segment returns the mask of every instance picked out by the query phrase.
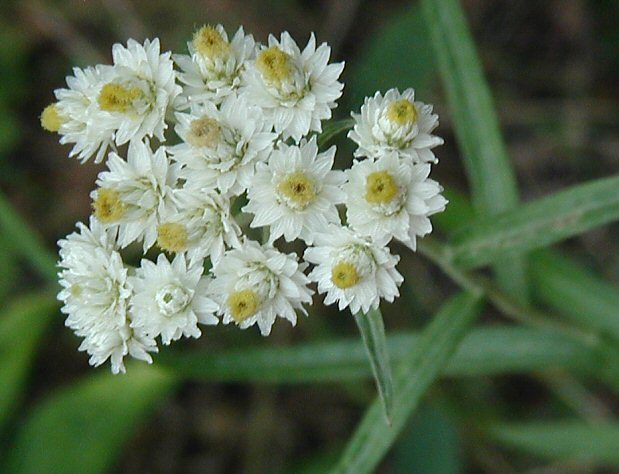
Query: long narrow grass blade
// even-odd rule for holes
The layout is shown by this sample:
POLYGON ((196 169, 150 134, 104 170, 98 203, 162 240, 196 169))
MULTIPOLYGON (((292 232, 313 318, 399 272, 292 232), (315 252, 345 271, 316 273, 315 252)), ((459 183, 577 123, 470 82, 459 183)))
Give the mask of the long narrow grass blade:
POLYGON ((384 325, 381 312, 378 310, 372 310, 365 314, 361 313, 355 314, 354 317, 361 334, 362 338, 370 363, 380 398, 382 402, 387 423, 391 425, 391 415, 393 400, 393 381, 391 367, 389 361, 384 325))
POLYGON ((615 176, 579 185, 532 202, 513 210, 491 218, 483 218, 467 226, 452 242, 454 262, 465 268, 471 268, 497 261, 508 251, 523 251, 543 247, 602 225, 619 219, 619 177, 615 176))
POLYGON ((601 424, 589 424, 579 420, 556 421, 504 424, 491 427, 488 431, 493 438, 510 448, 549 460, 574 461, 601 466, 619 466, 619 424, 615 423, 601 424))
POLYGON ((332 473, 352 473, 359 474, 372 472, 394 442, 422 397, 430 386, 437 378, 472 322, 481 311, 480 296, 465 293, 451 299, 438 313, 422 334, 418 345, 414 346, 395 371, 394 385, 393 424, 389 426, 382 422, 383 412, 382 405, 379 399, 372 403, 347 446, 343 455, 332 473))
MULTIPOLYGON (((500 130, 489 87, 484 77, 481 64, 464 13, 458 0, 422 0, 422 6, 449 103, 457 138, 464 155, 464 162, 471 186, 474 204, 482 215, 493 215, 515 208, 519 202, 515 177, 500 130)), ((501 285, 516 298, 521 301, 526 301, 528 293, 524 258, 515 254, 506 254, 494 267, 501 285)))

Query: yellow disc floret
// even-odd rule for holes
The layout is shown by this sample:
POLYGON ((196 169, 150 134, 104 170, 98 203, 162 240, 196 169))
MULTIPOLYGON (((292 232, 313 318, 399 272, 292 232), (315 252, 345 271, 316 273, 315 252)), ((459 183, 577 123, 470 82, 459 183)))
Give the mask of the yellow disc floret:
POLYGON ((211 58, 224 57, 229 53, 230 45, 219 31, 211 25, 206 25, 202 27, 194 34, 192 42, 193 46, 197 52, 206 57, 211 58))
POLYGON ((333 282, 338 288, 343 289, 349 288, 356 285, 359 282, 360 278, 356 268, 353 264, 344 261, 338 263, 332 267, 331 278, 333 282))
POLYGON ((100 188, 97 192, 96 198, 92 204, 93 211, 96 218, 103 223, 112 223, 116 222, 122 218, 126 210, 126 206, 121 199, 119 193, 115 190, 108 188, 100 188))
POLYGON ((371 204, 387 204, 397 197, 399 189, 394 177, 386 171, 379 171, 368 174, 366 181, 366 191, 365 200, 371 204))
POLYGON ((204 117, 193 120, 190 124, 190 129, 186 137, 186 141, 190 144, 197 147, 213 147, 217 145, 220 139, 221 133, 221 126, 217 120, 207 117, 204 117))
POLYGON ((50 132, 58 132, 63 122, 63 119, 59 113, 58 110, 57 104, 54 103, 47 106, 43 111, 40 117, 40 120, 42 128, 50 132))
POLYGON ((186 250, 188 245, 188 235, 185 225, 178 223, 164 223, 157 226, 157 245, 163 250, 170 252, 181 252, 186 250))
POLYGON ((290 201, 295 208, 301 209, 305 208, 316 199, 316 195, 315 187, 313 181, 301 172, 295 172, 288 175, 278 183, 277 188, 278 192, 290 201))
POLYGON ((286 53, 276 46, 273 46, 264 50, 259 54, 256 60, 256 66, 266 81, 274 83, 280 83, 290 78, 293 72, 292 60, 291 56, 286 53))
POLYGON ((129 88, 113 82, 104 85, 101 90, 98 97, 98 103, 101 110, 109 112, 118 112, 125 113, 133 108, 133 102, 143 96, 143 92, 140 88, 134 87, 129 88))
POLYGON ((246 290, 237 291, 230 294, 227 301, 232 318, 238 323, 239 323, 254 315, 259 308, 260 300, 257 294, 253 290, 245 289, 246 290))
POLYGON ((406 99, 401 99, 393 102, 387 107, 386 114, 387 118, 392 122, 400 126, 411 125, 415 123, 417 119, 417 111, 413 103, 406 99))

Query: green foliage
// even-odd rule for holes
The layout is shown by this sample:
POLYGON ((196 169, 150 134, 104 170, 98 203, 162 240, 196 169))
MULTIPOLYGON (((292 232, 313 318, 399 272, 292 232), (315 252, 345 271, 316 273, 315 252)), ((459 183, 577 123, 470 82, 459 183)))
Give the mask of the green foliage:
POLYGON ((175 378, 159 369, 141 365, 129 366, 126 376, 115 376, 109 373, 100 374, 73 385, 47 398, 30 413, 19 431, 15 444, 11 449, 5 472, 13 474, 70 473, 92 474, 106 472, 112 467, 126 442, 138 426, 175 385, 175 378))

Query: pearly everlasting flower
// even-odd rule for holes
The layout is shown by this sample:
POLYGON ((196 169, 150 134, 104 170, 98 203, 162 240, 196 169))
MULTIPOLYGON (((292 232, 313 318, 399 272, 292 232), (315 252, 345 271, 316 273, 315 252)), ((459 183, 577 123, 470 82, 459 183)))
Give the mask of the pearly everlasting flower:
POLYGON ((312 242, 314 233, 322 230, 330 223, 340 223, 336 205, 342 203, 345 197, 340 187, 345 181, 344 172, 332 170, 335 153, 335 146, 319 155, 315 137, 308 142, 302 142, 299 146, 280 144, 270 157, 268 163, 259 163, 251 186, 248 190, 249 204, 244 207, 242 211, 253 213, 252 227, 270 226, 270 238, 272 242, 283 235, 286 241, 291 241, 299 237, 308 243, 312 242))
POLYGON ((331 49, 325 42, 316 49, 316 40, 312 33, 305 49, 301 52, 298 46, 288 33, 283 32, 279 41, 270 34, 267 47, 263 47, 257 55, 256 60, 248 63, 244 76, 246 83, 241 89, 250 101, 260 106, 277 133, 284 139, 291 137, 297 142, 310 131, 321 131, 321 120, 331 119, 331 111, 336 105, 336 101, 342 94, 343 84, 337 81, 345 63, 328 64, 331 49))
POLYGON ((131 327, 153 338, 160 336, 164 345, 185 336, 198 338, 201 334, 198 323, 211 325, 219 323, 214 314, 217 310, 217 305, 206 296, 206 279, 202 277, 203 269, 201 265, 187 266, 184 255, 178 254, 170 264, 164 254, 159 254, 156 264, 144 258, 134 277, 129 277, 136 293, 131 302, 132 323, 131 327))
POLYGON ((160 217, 172 204, 172 192, 176 185, 179 167, 170 164, 164 147, 160 147, 154 153, 147 144, 140 142, 133 142, 129 145, 127 162, 115 153, 111 153, 107 162, 108 170, 99 174, 97 181, 98 188, 92 194, 94 216, 101 222, 109 226, 119 227, 119 243, 122 248, 137 240, 143 241, 144 252, 155 244, 160 217))
POLYGON ((317 234, 315 246, 307 248, 303 259, 315 265, 308 278, 318 283, 318 291, 326 294, 324 302, 327 306, 337 301, 340 312, 348 306, 352 313, 365 312, 378 308, 380 299, 384 299, 391 302, 399 295, 398 287, 404 279, 394 267, 399 260, 399 256, 391 255, 385 241, 375 241, 358 235, 348 228, 332 226, 323 233, 317 234))
POLYGON ((97 101, 98 93, 105 83, 112 80, 114 74, 111 66, 97 65, 96 67, 78 68, 73 69, 73 76, 66 76, 67 88, 56 89, 55 94, 58 102, 47 107, 41 117, 42 125, 46 130, 58 132, 61 137, 60 144, 75 144, 68 156, 75 157, 83 163, 95 155, 95 164, 102 161, 109 146, 113 143, 114 129, 113 125, 98 119, 99 109, 97 101))
POLYGON ((208 289, 208 293, 219 305, 224 324, 235 323, 243 330, 257 323, 262 335, 269 335, 277 316, 287 319, 294 325, 296 324, 296 310, 300 310, 303 314, 307 314, 302 303, 312 304, 312 292, 307 286, 309 280, 302 272, 306 265, 299 264, 295 254, 284 254, 269 245, 261 246, 253 241, 246 241, 240 248, 229 250, 213 269, 214 278, 208 289))
POLYGON ((171 147, 170 151, 177 162, 183 165, 181 176, 186 179, 189 187, 195 188, 216 186, 223 193, 241 194, 250 184, 255 171, 255 164, 268 158, 276 135, 269 132, 269 126, 265 123, 261 110, 257 107, 249 105, 245 99, 231 95, 226 98, 219 109, 212 103, 196 106, 191 113, 178 113, 176 130, 184 143, 171 147))
POLYGON ((346 193, 347 219, 348 225, 361 234, 377 239, 396 237, 414 251, 416 247, 416 237, 431 233, 432 227, 428 217, 445 209, 447 201, 440 193, 443 188, 435 181, 428 178, 430 171, 430 164, 411 164, 409 160, 399 158, 397 153, 392 152, 373 161, 369 160, 356 161, 350 169, 346 171, 348 181, 344 188, 346 193))
POLYGON ((200 189, 184 188, 176 191, 174 195, 175 209, 167 216, 163 216, 158 227, 158 235, 157 244, 161 249, 171 252, 186 252, 191 264, 200 263, 205 258, 209 256, 214 265, 218 262, 227 248, 240 246, 241 229, 230 213, 230 200, 213 189, 205 188, 200 189))
POLYGON ((115 130, 114 140, 117 145, 122 145, 134 139, 139 141, 145 137, 155 137, 163 141, 166 127, 165 118, 167 111, 181 91, 181 87, 176 84, 176 77, 169 51, 160 55, 159 39, 147 40, 142 45, 130 38, 126 47, 117 43, 112 48, 113 62, 113 77, 100 88, 96 98, 99 111, 95 120, 115 130))
POLYGON ((192 41, 188 43, 189 55, 174 55, 174 60, 180 68, 179 79, 184 85, 182 96, 179 100, 179 107, 184 108, 188 107, 192 104, 209 102, 219 105, 223 99, 237 90, 241 83, 241 74, 245 67, 246 61, 254 59, 256 46, 252 35, 245 35, 241 26, 229 42, 227 33, 221 25, 214 26, 204 26, 195 33, 192 41))
POLYGON ((403 157, 409 157, 413 162, 432 163, 438 162, 431 149, 443 143, 443 139, 430 133, 438 126, 438 116, 432 112, 432 106, 414 100, 414 90, 409 88, 400 94, 396 89, 390 89, 384 96, 378 91, 372 98, 366 98, 360 114, 352 114, 355 121, 354 127, 347 136, 359 145, 354 154, 357 157, 367 157, 374 158, 389 152, 397 152, 403 157))
POLYGON ((123 358, 127 355, 150 363, 152 360, 148 352, 157 352, 155 341, 139 331, 133 331, 130 326, 130 318, 127 312, 130 299, 132 295, 132 288, 128 281, 126 269, 119 253, 113 249, 114 232, 104 228, 91 218, 90 228, 78 223, 79 232, 72 233, 65 239, 59 241, 61 259, 59 263, 61 269, 59 273, 61 289, 57 298, 64 303, 62 312, 67 314, 66 325, 75 331, 78 336, 84 338, 79 348, 90 355, 90 365, 99 366, 107 360, 111 359, 112 373, 125 372, 123 358))

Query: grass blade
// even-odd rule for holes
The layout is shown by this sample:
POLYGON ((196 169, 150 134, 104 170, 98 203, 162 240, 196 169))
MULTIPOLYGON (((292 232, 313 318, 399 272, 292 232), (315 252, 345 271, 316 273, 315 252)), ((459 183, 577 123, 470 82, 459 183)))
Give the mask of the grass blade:
POLYGON ((149 366, 135 365, 129 368, 127 376, 117 376, 107 373, 96 375, 69 387, 43 401, 27 418, 17 436, 16 445, 12 447, 6 472, 13 474, 64 473, 96 474, 109 471, 139 422, 145 418, 157 402, 161 401, 174 386, 174 380, 169 374, 149 366))
MULTIPOLYGON (((489 87, 484 77, 481 64, 464 14, 458 0, 422 0, 421 5, 428 27, 452 114, 456 135, 464 156, 464 162, 471 185, 474 205, 482 215, 495 215, 518 206, 518 196, 516 182, 504 142, 502 138, 489 87)), ((499 284, 520 301, 527 301, 527 290, 524 258, 515 254, 506 255, 495 267, 499 284)))
POLYGON ((0 429, 2 429, 14 410, 20 396, 23 392, 25 381, 37 349, 39 340, 52 316, 57 313, 58 304, 51 293, 45 293, 25 295, 16 300, 0 314, 0 381, 0 429))
POLYGON ((540 300, 574 321, 586 326, 603 331, 614 336, 615 340, 619 340, 619 288, 610 284, 577 264, 555 252, 544 251, 536 253, 532 261, 532 276, 535 283, 535 296, 540 300))
POLYGON ((472 322, 481 311, 480 296, 468 293, 464 293, 452 299, 443 307, 424 331, 418 345, 414 346, 408 355, 397 367, 394 382, 393 424, 389 427, 382 422, 383 413, 381 401, 377 400, 371 405, 347 446, 343 455, 332 473, 371 473, 394 442, 422 397, 438 376, 472 322))
POLYGON ((453 258, 455 263, 465 268, 471 268, 497 261, 506 251, 521 251, 544 247, 569 237, 574 236, 593 228, 619 219, 619 177, 615 176, 579 185, 527 204, 515 210, 490 218, 483 218, 473 223, 456 236, 453 242, 453 258))
POLYGON ((583 463, 608 466, 619 466, 619 424, 588 424, 579 420, 540 422, 506 424, 491 427, 488 432, 493 438, 511 448, 549 460, 561 460, 578 461, 583 463))
MULTIPOLYGON (((183 379, 225 382, 299 383, 330 382, 361 379, 372 376, 363 344, 356 338, 328 342, 322 342, 286 347, 272 347, 245 349, 216 353, 164 353, 159 355, 157 365, 166 367, 183 379)), ((589 371, 600 365, 597 353, 591 348, 561 334, 518 326, 478 327, 465 336, 443 371, 444 375, 452 377, 469 377, 544 370, 562 368, 574 370, 589 371)), ((387 336, 387 346, 392 364, 399 364, 413 348, 420 344, 420 335, 411 333, 400 333, 387 336)))
POLYGON ((57 280, 56 260, 52 253, 48 251, 33 230, 29 227, 12 207, 4 195, 0 192, 0 229, 7 244, 25 260, 29 262, 32 266, 40 275, 48 280, 53 282, 57 280))
POLYGON ((381 312, 378 310, 372 310, 365 314, 361 313, 355 314, 354 317, 361 334, 362 338, 370 363, 380 398, 382 402, 387 423, 391 425, 391 415, 393 400, 393 384, 391 368, 389 362, 389 356, 387 348, 385 332, 383 320, 381 312))

